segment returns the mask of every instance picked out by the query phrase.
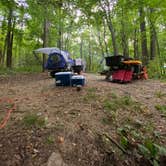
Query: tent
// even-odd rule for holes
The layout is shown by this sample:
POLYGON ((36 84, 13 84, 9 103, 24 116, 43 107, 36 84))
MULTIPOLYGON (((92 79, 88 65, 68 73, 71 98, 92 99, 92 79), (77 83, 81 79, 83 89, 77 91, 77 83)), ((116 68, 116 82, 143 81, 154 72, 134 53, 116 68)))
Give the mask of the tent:
POLYGON ((45 69, 46 69, 52 72, 51 74, 54 75, 55 72, 70 70, 71 70, 71 66, 73 66, 74 62, 70 57, 70 56, 69 52, 61 50, 55 47, 49 47, 45 48, 40 48, 36 50, 34 50, 34 53, 37 58, 36 54, 39 53, 45 54, 49 56, 48 57, 46 63, 44 65, 45 69))

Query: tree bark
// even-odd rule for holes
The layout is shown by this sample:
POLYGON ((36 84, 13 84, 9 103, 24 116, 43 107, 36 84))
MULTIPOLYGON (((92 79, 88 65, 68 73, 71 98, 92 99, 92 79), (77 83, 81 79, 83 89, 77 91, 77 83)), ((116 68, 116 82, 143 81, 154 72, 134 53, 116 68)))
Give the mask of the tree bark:
POLYGON ((89 50, 88 48, 89 54, 89 71, 91 71, 92 62, 91 49, 91 44, 89 39, 89 50))
POLYGON ((98 22, 96 21, 97 35, 98 39, 101 52, 102 57, 104 57, 104 52, 103 45, 101 37, 101 32, 98 22))
POLYGON ((108 46, 106 40, 106 27, 105 20, 103 20, 104 31, 103 34, 105 47, 105 51, 107 55, 109 54, 108 50, 108 46))
MULTIPOLYGON (((44 20, 44 27, 43 31, 44 29, 43 40, 43 47, 48 47, 48 43, 49 31, 49 22, 46 17, 44 20)), ((46 56, 47 55, 43 54, 42 68, 43 73, 45 70, 46 56)))
POLYGON ((63 35, 62 30, 62 9, 61 9, 63 4, 59 2, 58 5, 59 20, 58 25, 58 36, 57 47, 60 49, 64 48, 63 47, 63 40, 62 33, 63 35))
POLYGON ((140 24, 141 38, 141 43, 142 55, 142 59, 144 65, 145 63, 145 66, 148 62, 148 52, 147 43, 146 30, 145 15, 144 11, 142 7, 141 6, 139 10, 140 18, 140 24))
POLYGON ((12 66, 12 46, 13 40, 12 25, 12 19, 13 15, 12 17, 13 12, 12 9, 10 9, 8 18, 8 22, 7 35, 7 52, 6 63, 6 67, 11 68, 12 66))
POLYGON ((134 40, 133 44, 134 50, 134 57, 135 59, 139 59, 139 54, 138 41, 138 31, 136 27, 134 30, 134 40))
POLYGON ((80 56, 82 60, 83 58, 83 40, 81 35, 80 49, 80 56))
POLYGON ((152 14, 153 14, 153 10, 151 7, 150 12, 150 59, 153 60, 155 58, 156 54, 156 34, 155 25, 152 14))
POLYGON ((104 2, 105 6, 104 7, 101 0, 100 1, 101 8, 103 9, 103 10, 105 14, 105 16, 107 23, 109 29, 111 33, 111 37, 112 41, 113 51, 115 56, 118 55, 118 47, 116 41, 116 37, 115 32, 112 21, 110 14, 111 13, 110 9, 111 9, 110 3, 107 1, 104 2), (106 6, 108 7, 105 7, 106 6))
POLYGON ((118 55, 118 48, 117 47, 115 34, 112 22, 110 19, 108 25, 109 23, 109 29, 111 33, 112 43, 113 47, 113 51, 115 56, 118 55))
POLYGON ((122 13, 121 20, 121 37, 122 43, 123 55, 128 57, 129 55, 129 49, 127 35, 125 31, 125 27, 124 16, 124 12, 122 7, 122 11, 121 15, 122 13))
POLYGON ((6 52, 7 50, 7 34, 4 41, 4 43, 2 55, 1 64, 4 65, 6 52))

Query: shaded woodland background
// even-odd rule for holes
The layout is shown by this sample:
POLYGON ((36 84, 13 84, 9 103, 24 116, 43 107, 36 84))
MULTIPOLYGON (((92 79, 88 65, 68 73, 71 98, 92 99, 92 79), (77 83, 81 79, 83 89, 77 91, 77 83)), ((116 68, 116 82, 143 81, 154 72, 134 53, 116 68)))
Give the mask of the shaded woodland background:
POLYGON ((163 65, 166 64, 166 2, 162 0, 95 0, 0 0, 0 73, 7 71, 41 71, 41 66, 40 61, 36 60, 33 54, 33 50, 42 47, 56 47, 70 52, 73 58, 80 57, 85 59, 87 63, 87 71, 96 72, 102 70, 101 60, 104 56, 111 55, 116 55, 120 54, 133 57, 137 59, 141 59, 145 65, 148 65, 148 68, 150 77, 163 78, 166 76, 166 72, 163 65))

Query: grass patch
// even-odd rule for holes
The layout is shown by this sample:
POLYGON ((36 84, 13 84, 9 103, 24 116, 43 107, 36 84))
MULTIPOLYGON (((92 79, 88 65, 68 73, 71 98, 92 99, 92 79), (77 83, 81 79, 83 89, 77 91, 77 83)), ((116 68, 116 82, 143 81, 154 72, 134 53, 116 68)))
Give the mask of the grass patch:
POLYGON ((89 101, 96 100, 97 96, 96 95, 96 88, 89 88, 88 90, 87 88, 87 93, 83 98, 84 101, 88 102, 89 101))
POLYGON ((161 99, 162 98, 166 96, 166 94, 161 92, 162 91, 156 91, 155 94, 156 97, 161 99))
POLYGON ((16 73, 34 73, 41 72, 41 66, 34 65, 32 66, 26 66, 14 68, 0 68, 0 75, 5 76, 18 74, 16 73))
POLYGON ((47 137, 46 140, 46 144, 50 144, 49 145, 54 143, 54 140, 53 135, 52 137, 51 135, 47 137))
POLYGON ((155 105, 155 108, 162 113, 164 113, 166 116, 166 105, 155 105))
POLYGON ((121 108, 121 109, 125 109, 129 110, 128 109, 136 111, 140 111, 141 110, 140 103, 139 103, 135 101, 129 96, 122 96, 124 97, 116 98, 115 98, 111 100, 108 99, 104 100, 103 106, 105 110, 109 111, 110 110, 115 111, 121 108))
POLYGON ((117 95, 116 94, 112 92, 111 94, 111 98, 116 99, 117 99, 117 95))
POLYGON ((28 127, 36 127, 40 128, 45 126, 45 119, 42 117, 37 116, 39 115, 33 114, 28 114, 24 116, 23 120, 23 124, 28 127))
POLYGON ((119 108, 119 106, 116 101, 112 100, 114 101, 111 101, 107 99, 105 100, 103 105, 105 110, 110 111, 110 110, 115 111, 119 108))
POLYGON ((94 87, 90 88, 89 88, 86 90, 90 93, 95 93, 97 89, 94 87))

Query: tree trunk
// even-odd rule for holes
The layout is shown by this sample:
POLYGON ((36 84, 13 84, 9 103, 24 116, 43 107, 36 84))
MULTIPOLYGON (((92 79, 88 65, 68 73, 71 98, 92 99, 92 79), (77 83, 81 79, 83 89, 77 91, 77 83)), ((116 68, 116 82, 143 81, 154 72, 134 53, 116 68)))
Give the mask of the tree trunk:
POLYGON ((102 57, 104 57, 104 51, 102 42, 100 29, 98 23, 96 22, 97 31, 97 35, 98 39, 101 52, 102 57))
POLYGON ((117 47, 115 34, 114 29, 112 23, 111 19, 110 21, 109 19, 109 29, 111 33, 112 43, 113 47, 113 51, 115 56, 118 55, 118 48, 117 47))
POLYGON ((121 38, 122 42, 123 54, 123 55, 128 57, 129 55, 129 51, 128 42, 126 38, 127 38, 124 30, 124 27, 122 26, 121 38))
POLYGON ((152 14, 153 14, 153 10, 151 7, 150 12, 150 59, 153 60, 155 58, 156 54, 156 36, 155 25, 152 14))
POLYGON ((4 65, 6 52, 7 50, 7 34, 4 41, 4 43, 2 55, 1 64, 4 65))
POLYGON ((92 62, 91 49, 91 44, 89 39, 89 71, 91 71, 92 62))
POLYGON ((156 38, 154 25, 151 25, 150 30, 150 59, 153 60, 155 58, 156 54, 156 38))
POLYGON ((62 34, 62 8, 61 10, 62 6, 62 3, 57 4, 59 5, 58 14, 59 12, 58 16, 59 15, 58 30, 58 36, 57 47, 60 49, 64 48, 63 47, 63 43, 62 45, 63 40, 61 39, 63 39, 62 34))
POLYGON ((1 49, 0 50, 0 65, 2 65, 2 55, 3 53, 1 49))
POLYGON ((116 41, 116 37, 112 21, 112 20, 110 15, 111 11, 110 12, 111 8, 110 4, 108 0, 104 2, 107 7, 106 9, 105 5, 104 7, 101 0, 100 1, 100 3, 101 7, 105 13, 105 17, 107 22, 108 27, 111 33, 111 36, 113 48, 114 55, 118 55, 118 47, 116 41))
POLYGON ((106 40, 106 27, 105 20, 103 20, 104 30, 103 34, 105 47, 105 51, 107 55, 109 54, 108 50, 108 46, 106 40))
POLYGON ((134 57, 135 59, 139 59, 139 55, 138 42, 138 31, 136 27, 134 30, 134 41, 133 45, 134 49, 134 57))
POLYGON ((6 18, 7 17, 3 16, 4 17, 2 21, 1 30, 2 28, 0 40, 5 42, 1 45, 0 50, 0 66, 1 66, 5 65, 3 64, 4 60, 4 53, 3 55, 4 51, 4 47, 6 43, 6 35, 4 38, 5 30, 5 26, 6 18))
POLYGON ((128 57, 129 55, 129 49, 127 35, 125 31, 125 25, 124 18, 125 20, 124 16, 124 12, 122 7, 122 11, 121 15, 122 13, 121 18, 121 37, 122 43, 123 55, 128 57))
POLYGON ((80 56, 82 60, 83 58, 83 40, 81 35, 80 49, 80 56))
POLYGON ((8 18, 8 22, 7 35, 7 52, 6 63, 6 67, 11 68, 12 66, 12 42, 13 44, 12 39, 13 41, 12 32, 12 13, 13 13, 12 9, 10 9, 8 18))
MULTIPOLYGON (((48 43, 49 29, 49 23, 46 17, 44 20, 44 28, 43 41, 43 47, 48 47, 48 43)), ((46 56, 47 55, 43 54, 43 59, 42 64, 43 62, 42 66, 42 70, 44 73, 45 70, 46 56)))
POLYGON ((145 15, 144 11, 142 7, 141 6, 139 10, 140 18, 140 24, 141 38, 141 42, 142 56, 143 64, 145 64, 145 66, 148 62, 148 52, 147 43, 146 30, 145 15))

